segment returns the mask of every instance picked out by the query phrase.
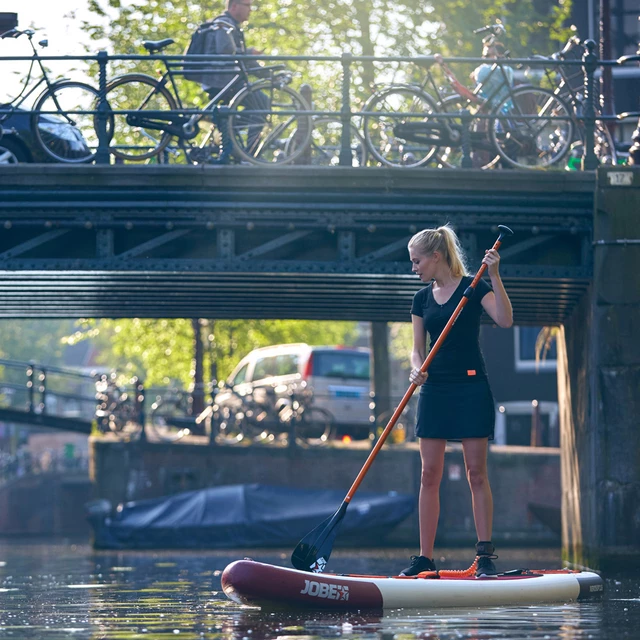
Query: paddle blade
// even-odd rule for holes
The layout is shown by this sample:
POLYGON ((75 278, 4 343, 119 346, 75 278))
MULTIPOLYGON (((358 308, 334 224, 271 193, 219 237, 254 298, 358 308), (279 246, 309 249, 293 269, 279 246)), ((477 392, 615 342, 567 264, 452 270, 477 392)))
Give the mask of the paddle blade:
POLYGON ((298 544, 292 553, 291 561, 295 569, 316 573, 322 573, 329 559, 335 539, 349 503, 344 500, 338 511, 305 536, 298 544))

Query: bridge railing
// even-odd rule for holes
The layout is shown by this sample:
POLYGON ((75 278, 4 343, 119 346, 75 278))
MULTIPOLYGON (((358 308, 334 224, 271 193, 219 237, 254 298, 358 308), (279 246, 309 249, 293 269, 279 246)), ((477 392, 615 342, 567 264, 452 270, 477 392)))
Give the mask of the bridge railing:
MULTIPOLYGON (((601 69, 636 62, 630 57, 616 61, 598 61, 593 41, 587 41, 582 59, 525 58, 490 60, 502 75, 506 68, 515 69, 522 82, 526 68, 540 71, 534 82, 568 102, 568 110, 525 112, 519 106, 518 127, 513 126, 513 114, 481 107, 471 112, 458 99, 474 100, 469 94, 478 96, 478 90, 462 90, 470 66, 489 62, 485 58, 428 56, 412 57, 353 56, 348 53, 337 56, 189 56, 190 64, 247 62, 288 63, 300 77, 309 80, 321 65, 333 70, 330 75, 338 81, 331 86, 307 86, 301 91, 313 105, 308 109, 279 109, 280 116, 303 115, 312 119, 311 126, 314 132, 320 120, 329 119, 340 125, 337 142, 332 140, 323 151, 329 163, 347 166, 359 163, 380 166, 474 167, 478 161, 474 159, 474 139, 491 125, 508 138, 516 129, 523 130, 529 121, 541 120, 550 126, 549 138, 553 138, 553 126, 559 127, 558 123, 571 121, 579 131, 566 143, 572 153, 579 146, 580 162, 571 164, 572 168, 594 169, 601 162, 615 162, 616 143, 604 141, 613 123, 639 114, 600 114, 597 77, 601 69), (427 96, 426 111, 409 115, 420 125, 426 112, 431 124, 423 130, 412 132, 404 121, 402 133, 407 139, 406 148, 420 144, 424 157, 416 157, 415 148, 406 152, 400 146, 398 158, 389 158, 377 150, 362 126, 373 119, 395 118, 395 125, 402 110, 384 110, 384 103, 377 104, 374 99, 384 88, 404 87, 427 96), (574 86, 571 101, 558 86, 550 86, 549 69, 568 71, 565 75, 574 77, 576 69, 583 74, 580 86, 574 86), (447 71, 448 65, 459 65, 464 71, 463 81, 452 80, 447 71), (361 140, 362 154, 359 161, 355 159, 354 139, 361 140), (364 87, 363 78, 377 83, 372 94, 364 87), (431 80, 425 85, 425 74, 432 74, 431 80), (441 92, 440 81, 449 87, 441 92)), ((189 139, 180 127, 191 126, 190 117, 204 115, 214 119, 222 133, 219 156, 205 160, 212 163, 226 163, 232 160, 227 124, 229 117, 240 113, 238 109, 220 106, 201 107, 203 100, 186 101, 180 94, 194 96, 194 84, 184 78, 185 55, 110 55, 103 51, 94 56, 40 56, 41 61, 85 62, 96 79, 91 102, 64 112, 90 118, 94 162, 105 164, 113 162, 113 115, 128 117, 139 112, 138 108, 113 108, 109 93, 115 74, 161 63, 168 73, 164 89, 174 97, 175 108, 158 110, 145 109, 145 117, 171 120, 166 128, 143 130, 148 139, 168 134, 173 140, 189 139)), ((141 157, 139 161, 172 162, 194 162, 193 155, 180 156, 174 142, 163 148, 165 153, 141 157)), ((489 151, 501 156, 506 166, 512 166, 508 141, 489 151)), ((0 107, 0 124, 14 113, 19 102, 0 107)), ((263 117, 273 110, 269 109, 243 109, 244 117, 263 117)), ((0 64, 33 61, 32 57, 0 57, 0 64)), ((394 144, 399 130, 396 125, 391 132, 385 132, 385 143, 394 144)), ((307 152, 299 156, 300 163, 315 163, 311 157, 312 141, 307 152)), ((35 113, 53 116, 60 115, 56 110, 41 110, 35 113)), ((295 142, 294 138, 286 138, 289 149, 295 142)), ((558 153, 564 159, 567 150, 558 153)))
POLYGON ((12 409, 30 414, 46 415, 64 418, 73 418, 91 421, 94 417, 96 404, 95 395, 95 376, 81 373, 76 370, 27 362, 0 359, 0 409, 12 409))

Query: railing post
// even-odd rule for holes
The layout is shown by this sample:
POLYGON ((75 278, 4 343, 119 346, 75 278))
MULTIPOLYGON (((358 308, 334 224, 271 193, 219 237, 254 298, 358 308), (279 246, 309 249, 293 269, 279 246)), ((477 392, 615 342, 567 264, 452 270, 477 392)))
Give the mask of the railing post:
POLYGON ((109 164, 109 142, 107 128, 107 122, 109 110, 109 106, 106 98, 108 53, 105 51, 99 51, 97 55, 99 68, 99 95, 96 118, 96 131, 98 138, 98 146, 95 157, 96 164, 109 164))
POLYGON ((35 409, 35 383, 35 366, 32 362, 27 369, 26 373, 27 377, 28 400, 27 409, 29 413, 33 413, 35 409))
POLYGON ((460 113, 461 115, 462 126, 461 139, 461 147, 462 151, 461 168, 473 168, 473 160, 471 154, 470 127, 471 123, 471 115, 469 109, 462 109, 460 113))
POLYGON ((46 413, 46 380, 47 376, 46 371, 43 367, 39 376, 38 377, 38 390, 40 394, 40 401, 39 405, 40 413, 46 413))
POLYGON ((380 414, 380 405, 378 402, 378 398, 375 391, 370 391, 369 395, 370 399, 369 407, 370 409, 370 421, 368 438, 373 447, 377 437, 378 421, 380 414))
POLYGON ((595 52, 597 44, 592 40, 585 41, 585 52, 582 59, 585 73, 584 86, 584 123, 585 129, 584 138, 584 152, 582 162, 582 170, 594 170, 599 166, 599 161, 595 153, 595 119, 596 113, 595 102, 597 98, 595 79, 595 73, 598 62, 598 58, 595 52))
POLYGON ((230 113, 229 105, 218 105, 213 108, 213 121, 220 131, 222 140, 222 149, 218 159, 218 164, 229 164, 231 156, 232 144, 231 136, 229 131, 228 120, 230 113))
POLYGON ((636 128, 631 137, 633 142, 629 150, 628 164, 635 166, 640 166, 640 118, 638 124, 636 128))
POLYGON ((141 426, 139 440, 141 442, 146 442, 147 438, 146 437, 145 425, 146 421, 145 396, 144 382, 135 377, 134 379, 136 404, 139 423, 141 426))
MULTIPOLYGON (((311 118, 303 118, 299 120, 299 128, 294 135, 294 140, 298 145, 301 139, 302 140, 306 139, 308 129, 312 122, 311 118)), ((308 165, 312 164, 311 152, 313 144, 309 143, 302 154, 294 161, 294 164, 301 165, 308 165)), ((300 87, 300 94, 305 100, 309 108, 313 109, 313 100, 312 87, 307 82, 300 87)))
POLYGON ((296 409, 296 397, 294 391, 289 391, 292 414, 288 424, 288 448, 291 453, 295 452, 298 447, 296 440, 296 425, 300 418, 300 404, 296 409))
POLYGON ((342 78, 342 94, 341 117, 342 128, 341 135, 341 147, 339 157, 339 166, 352 166, 353 162, 351 147, 351 116, 350 93, 350 85, 352 54, 349 52, 343 52, 341 61, 343 73, 342 78))

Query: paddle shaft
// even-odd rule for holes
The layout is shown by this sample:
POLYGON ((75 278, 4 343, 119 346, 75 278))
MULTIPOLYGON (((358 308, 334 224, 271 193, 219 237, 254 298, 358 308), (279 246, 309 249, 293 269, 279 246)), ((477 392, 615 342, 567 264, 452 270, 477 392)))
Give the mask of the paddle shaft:
MULTIPOLYGON (((417 387, 416 383, 411 383, 398 406, 391 417, 383 432, 370 453, 365 463, 345 497, 344 503, 349 503, 362 482, 373 462, 409 401, 417 387)), ((427 371, 439 349, 465 306, 486 269, 487 265, 483 263, 458 304, 437 340, 431 349, 420 369, 423 373, 427 371)), ((497 250, 502 244, 503 233, 501 233, 491 249, 497 250)))

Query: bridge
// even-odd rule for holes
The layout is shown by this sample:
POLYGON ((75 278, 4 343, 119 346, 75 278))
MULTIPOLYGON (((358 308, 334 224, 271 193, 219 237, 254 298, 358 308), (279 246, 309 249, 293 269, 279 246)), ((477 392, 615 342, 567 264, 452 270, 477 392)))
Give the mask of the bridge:
POLYGON ((292 318, 369 320, 378 323, 407 320, 412 296, 420 285, 410 271, 406 250, 407 239, 419 229, 449 221, 455 225, 474 270, 495 239, 497 223, 512 226, 516 235, 502 246, 502 275, 514 305, 516 324, 559 325, 558 351, 563 501, 563 544, 566 557, 593 565, 640 560, 638 496, 640 477, 637 465, 640 362, 635 334, 640 318, 639 261, 640 172, 634 167, 606 167, 596 173, 403 169, 217 166, 46 166, 0 167, 1 200, 0 205, 0 317, 135 317, 292 318))
POLYGON ((95 417, 96 409, 95 376, 83 374, 76 370, 34 363, 0 359, 0 422, 50 428, 89 434, 95 417))
POLYGON ((497 236, 497 224, 509 225, 516 234, 502 249, 502 275, 513 302, 517 324, 550 325, 564 322, 588 287, 593 268, 591 249, 595 184, 594 173, 511 171, 485 173, 472 170, 440 171, 395 169, 310 167, 156 166, 47 166, 0 166, 3 198, 0 202, 0 282, 0 317, 131 317, 302 318, 333 320, 408 321, 412 295, 421 286, 410 267, 406 246, 411 235, 422 228, 451 222, 457 230, 474 271, 497 236))

